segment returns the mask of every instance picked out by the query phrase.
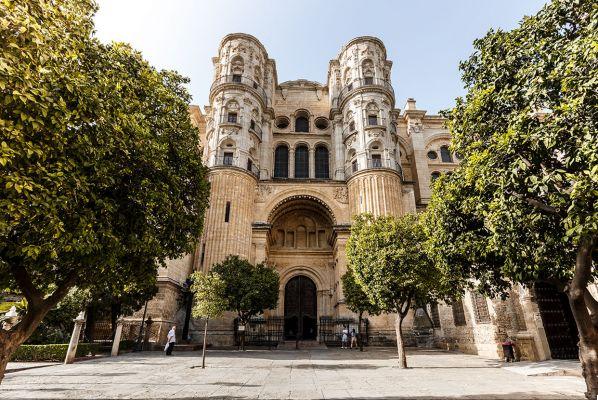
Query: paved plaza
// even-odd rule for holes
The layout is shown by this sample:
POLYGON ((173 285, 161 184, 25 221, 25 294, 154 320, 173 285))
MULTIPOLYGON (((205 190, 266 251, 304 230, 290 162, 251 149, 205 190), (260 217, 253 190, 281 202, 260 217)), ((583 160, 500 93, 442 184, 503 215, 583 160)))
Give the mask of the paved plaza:
MULTIPOLYGON (((364 352, 335 349, 306 351, 254 350, 244 352, 215 350, 208 353, 207 369, 201 370, 201 352, 180 352, 169 358, 158 352, 130 353, 114 358, 107 357, 68 365, 57 364, 49 365, 40 364, 26 365, 13 363, 0 388, 0 399, 194 399, 369 399, 583 399, 584 381, 578 376, 532 376, 536 364, 530 363, 511 364, 505 367, 499 362, 475 356, 435 350, 408 352, 408 361, 411 368, 403 370, 398 369, 395 349, 370 349, 364 352)), ((550 365, 538 366, 538 372, 550 371, 550 365)))

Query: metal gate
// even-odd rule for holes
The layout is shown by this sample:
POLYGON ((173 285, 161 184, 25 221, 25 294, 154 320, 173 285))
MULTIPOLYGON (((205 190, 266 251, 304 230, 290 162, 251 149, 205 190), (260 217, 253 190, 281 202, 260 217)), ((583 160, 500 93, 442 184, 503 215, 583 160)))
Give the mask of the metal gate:
POLYGON ((551 353, 551 357, 555 359, 578 359, 578 348, 577 344, 579 340, 577 330, 567 298, 565 294, 557 290, 555 286, 545 283, 537 282, 534 287, 537 302, 551 353))
POLYGON ((327 316, 321 316, 319 322, 319 340, 329 346, 341 346, 342 342, 342 331, 346 328, 349 332, 353 329, 362 333, 361 337, 363 341, 363 345, 368 346, 368 330, 369 322, 366 318, 362 319, 361 327, 357 327, 358 323, 356 319, 352 318, 334 318, 327 316))
MULTIPOLYGON (((263 318, 259 317, 250 319, 249 323, 245 327, 244 336, 245 334, 245 345, 264 346, 275 347, 283 338, 284 317, 273 316, 273 317, 263 318)), ((241 344, 241 336, 242 332, 239 331, 239 321, 237 317, 234 321, 234 337, 235 345, 238 346, 241 344)))

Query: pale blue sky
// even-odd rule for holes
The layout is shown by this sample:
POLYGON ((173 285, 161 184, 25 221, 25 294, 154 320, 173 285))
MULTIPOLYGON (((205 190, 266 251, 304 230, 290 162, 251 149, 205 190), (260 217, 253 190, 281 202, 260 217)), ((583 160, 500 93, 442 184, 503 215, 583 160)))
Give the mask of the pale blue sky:
POLYGON ((213 75, 211 58, 216 55, 218 44, 225 33, 244 32, 256 36, 265 46, 271 58, 276 60, 279 82, 301 78, 326 83, 328 61, 335 57, 344 43, 357 36, 370 35, 380 38, 386 45, 389 59, 393 61, 392 78, 398 108, 403 108, 406 98, 415 97, 418 107, 433 113, 452 106, 455 98, 463 93, 457 64, 471 53, 473 39, 483 36, 490 27, 508 29, 515 27, 524 15, 534 14, 543 6, 545 0, 413 0, 409 1, 371 0, 357 1, 349 0, 311 1, 289 0, 224 0, 210 1, 188 0, 98 0, 100 9, 96 17, 97 35, 104 41, 128 41, 156 67, 174 69, 192 79, 189 88, 193 96, 193 102, 202 106, 206 104, 213 75))

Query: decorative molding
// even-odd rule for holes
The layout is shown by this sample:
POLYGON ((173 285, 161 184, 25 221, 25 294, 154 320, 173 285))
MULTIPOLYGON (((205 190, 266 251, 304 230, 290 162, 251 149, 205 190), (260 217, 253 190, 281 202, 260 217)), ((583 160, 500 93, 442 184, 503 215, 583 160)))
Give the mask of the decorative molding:
POLYGON ((334 199, 341 203, 347 204, 348 202, 348 191, 347 187, 335 187, 333 195, 334 199))

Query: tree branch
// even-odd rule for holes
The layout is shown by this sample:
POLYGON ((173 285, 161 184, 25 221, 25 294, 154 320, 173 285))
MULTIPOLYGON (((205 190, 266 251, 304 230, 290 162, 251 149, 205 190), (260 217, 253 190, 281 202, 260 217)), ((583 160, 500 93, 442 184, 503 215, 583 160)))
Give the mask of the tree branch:
POLYGON ((34 286, 31 276, 23 266, 10 265, 10 269, 15 280, 19 288, 30 304, 36 305, 43 301, 43 295, 41 291, 34 286))

